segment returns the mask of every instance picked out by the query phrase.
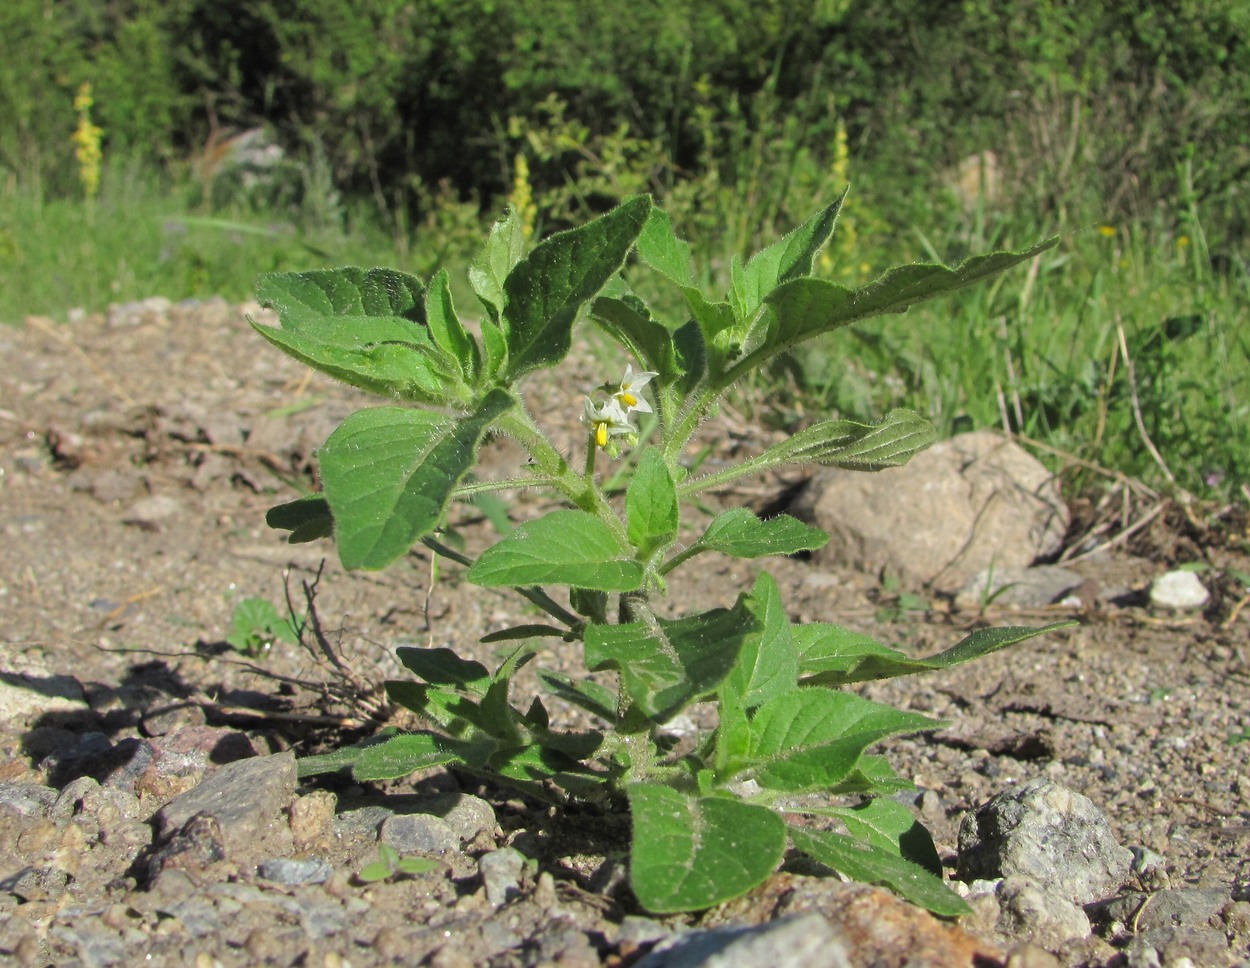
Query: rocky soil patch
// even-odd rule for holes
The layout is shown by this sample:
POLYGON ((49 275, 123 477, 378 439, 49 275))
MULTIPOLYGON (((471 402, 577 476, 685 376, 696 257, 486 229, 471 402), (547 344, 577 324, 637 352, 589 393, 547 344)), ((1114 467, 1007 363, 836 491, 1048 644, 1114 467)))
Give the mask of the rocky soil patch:
MULTIPOLYGON (((1123 510, 1077 508, 1059 545, 1049 523, 1037 535, 1066 560, 1046 571, 956 547, 957 569, 883 582, 893 554, 859 536, 860 557, 768 562, 798 620, 840 621, 917 655, 948 646, 977 624, 1037 624, 1074 615, 1082 626, 938 675, 864 686, 866 695, 948 721, 942 732, 890 742, 885 751, 918 789, 908 798, 976 912, 957 925, 939 921, 874 887, 843 884, 793 863, 752 894, 696 917, 648 918, 631 899, 620 862, 628 821, 582 809, 556 814, 542 805, 445 770, 367 788, 333 776, 299 781, 296 757, 369 732, 389 716, 376 686, 397 671, 396 644, 446 645, 489 662, 494 652, 478 639, 525 614, 517 601, 464 583, 458 570, 416 554, 383 574, 343 573, 327 546, 286 544, 263 524, 264 510, 311 487, 315 447, 363 397, 300 370, 248 330, 238 306, 148 300, 64 324, 38 318, 0 331, 0 852, 0 959, 24 965, 649 965, 1231 965, 1250 957, 1250 616, 1244 613, 1250 541, 1244 509, 1164 510, 1122 541, 1114 535, 1150 510, 1126 491, 1123 510), (254 658, 226 645, 236 603, 254 595, 303 607, 305 584, 314 591, 333 659, 280 641, 254 658)), ((756 573, 752 563, 708 560, 666 603, 674 615, 690 603, 727 605, 756 573)), ((596 352, 586 347, 548 399, 530 401, 546 423, 577 437, 578 388, 598 382, 596 352)), ((767 443, 767 435, 730 415, 705 431, 713 460, 767 443)), ((716 499, 771 510, 789 503, 802 481, 772 480, 716 499)), ((490 540, 490 525, 471 507, 452 522, 470 552, 490 540)), ((1015 508, 1055 504, 1047 482, 1014 478, 1031 497, 1015 508)), ((966 477, 950 491, 992 505, 1000 491, 966 477)), ((491 453, 501 476, 517 456, 502 444, 491 453)), ((509 511, 518 520, 545 510, 517 497, 509 511)), ((534 665, 574 667, 574 657, 551 652, 534 665)), ((828 504, 831 484, 801 499, 816 510, 828 504)))

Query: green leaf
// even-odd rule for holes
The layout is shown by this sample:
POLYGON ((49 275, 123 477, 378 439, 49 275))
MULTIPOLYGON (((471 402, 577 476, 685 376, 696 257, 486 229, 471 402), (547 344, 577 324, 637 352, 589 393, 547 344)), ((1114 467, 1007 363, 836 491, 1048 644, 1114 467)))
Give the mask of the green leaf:
POLYGON ((994 253, 971 257, 953 268, 935 264, 917 264, 892 268, 873 282, 854 290, 829 281, 806 278, 794 278, 782 283, 764 299, 773 312, 771 330, 764 344, 771 355, 860 319, 888 313, 901 313, 918 303, 979 282, 1034 257, 1058 243, 1056 236, 1023 251, 994 253))
POLYGON ((915 818, 907 807, 896 801, 884 798, 874 798, 852 808, 832 807, 819 811, 821 815, 836 817, 842 821, 852 837, 915 863, 936 876, 941 876, 942 864, 931 836, 926 828, 915 818))
POLYGON ((452 688, 432 685, 408 680, 385 680, 384 685, 387 696, 391 702, 412 711, 450 736, 458 738, 471 737, 481 732, 486 732, 484 715, 479 703, 452 688))
POLYGON ((435 342, 446 354, 457 362, 462 380, 469 385, 476 383, 481 367, 481 361, 478 346, 461 324, 455 311, 449 284, 449 275, 445 269, 440 269, 431 280, 425 295, 425 313, 431 334, 435 342))
POLYGON ((362 317, 395 317, 417 322, 424 322, 422 309, 424 288, 416 277, 393 269, 379 268, 366 270, 358 267, 290 273, 266 273, 258 277, 256 285, 258 301, 278 312, 284 323, 300 328, 329 316, 362 317))
POLYGON ((924 661, 932 668, 946 668, 969 661, 1037 636, 1080 625, 1076 620, 1067 620, 1040 627, 1009 627, 987 628, 974 631, 954 646, 924 661))
POLYGON ((877 847, 835 833, 790 827, 790 837, 797 849, 830 868, 854 880, 887 887, 905 899, 941 916, 958 917, 971 913, 971 908, 937 876, 920 866, 877 847))
POLYGON ((821 422, 804 429, 765 451, 756 461, 770 465, 786 463, 816 463, 848 469, 870 471, 904 464, 915 454, 933 444, 937 433, 929 421, 909 410, 897 409, 890 412, 878 423, 866 423, 850 420, 834 420, 821 422))
POLYGON ((564 637, 569 630, 543 624, 525 624, 496 631, 482 636, 480 640, 483 644, 488 644, 503 641, 512 641, 543 637, 564 637))
POLYGON ((450 686, 479 697, 484 697, 492 678, 486 667, 477 661, 463 659, 451 649, 403 646, 396 648, 396 656, 405 667, 429 684, 450 686))
POLYGON ((633 827, 630 858, 631 886, 641 905, 655 915, 704 909, 742 895, 765 880, 781 862, 786 843, 785 825, 778 815, 766 807, 722 797, 694 798, 666 786, 638 783, 628 787, 633 827))
POLYGON ((380 569, 408 551, 414 542, 438 527, 457 485, 475 461, 480 441, 489 424, 514 404, 513 398, 502 390, 492 390, 473 414, 457 419, 440 414, 401 408, 373 408, 352 413, 332 434, 318 454, 324 492, 334 517, 338 549, 344 568, 380 569))
POLYGON ((290 355, 339 380, 377 394, 436 405, 467 403, 468 391, 455 358, 438 346, 425 317, 422 285, 415 278, 393 270, 348 268, 302 273, 273 273, 260 276, 256 286, 259 301, 278 310, 282 326, 275 328, 252 323, 257 332, 290 355))
POLYGON ((553 365, 563 359, 570 347, 572 327, 582 306, 595 295, 620 269, 651 211, 651 199, 646 196, 635 196, 607 214, 580 227, 551 236, 537 246, 511 270, 504 283, 506 299, 504 331, 509 351, 509 376, 512 380, 535 368, 553 365))
POLYGON ((225 640, 238 651, 255 653, 271 645, 277 640, 298 644, 299 636, 287 617, 279 613, 274 605, 267 599, 253 597, 241 600, 236 606, 232 616, 232 632, 225 640))
POLYGON ((824 247, 833 233, 841 206, 846 194, 845 190, 838 199, 808 219, 804 224, 781 239, 754 255, 742 271, 735 274, 733 292, 739 319, 744 321, 755 314, 767 296, 780 284, 792 279, 810 276, 815 258, 824 247))
POLYGON ((520 669, 535 657, 535 652, 527 646, 520 646, 504 661, 494 675, 481 704, 483 729, 506 743, 518 743, 521 739, 517 724, 521 716, 509 703, 508 696, 512 679, 520 669))
POLYGON ((488 587, 563 584, 605 591, 630 591, 638 588, 642 581, 642 566, 627 557, 627 552, 607 525, 595 515, 579 510, 560 510, 521 525, 482 554, 466 575, 471 582, 488 587))
POLYGON ((751 720, 752 741, 744 763, 737 768, 753 767, 753 776, 763 787, 791 792, 814 790, 835 785, 850 774, 866 747, 891 734, 936 728, 942 724, 921 715, 909 713, 850 694, 821 688, 809 688, 781 696, 762 705, 751 720))
POLYGON ((763 521, 747 508, 731 508, 716 516, 696 544, 704 549, 716 551, 739 558, 755 558, 773 555, 784 555, 818 549, 828 541, 828 535, 819 529, 805 524, 792 517, 782 514, 763 521))
POLYGON ((591 309, 592 318, 614 339, 643 364, 644 368, 660 374, 662 385, 676 378, 679 374, 672 372, 674 354, 672 333, 652 317, 646 305, 636 296, 627 295, 620 297, 601 297, 594 300, 591 309))
POLYGON ((618 669, 630 697, 642 712, 657 723, 670 719, 689 703, 713 692, 731 671, 746 638, 759 629, 759 623, 741 596, 733 609, 717 609, 673 621, 658 620, 653 626, 639 622, 612 626, 592 624, 585 629, 585 651, 587 667, 594 671, 618 669))
POLYGON ((917 659, 885 646, 868 636, 833 624, 813 623, 795 628, 794 635, 800 658, 800 675, 806 685, 838 686, 854 682, 894 677, 950 667, 993 652, 1033 637, 1073 626, 1078 623, 1066 621, 1040 628, 1020 627, 987 628, 975 631, 951 648, 933 656, 917 659))
MULTIPOLYGON (((573 793, 592 796, 603 792, 605 778, 584 768, 574 759, 559 750, 543 745, 530 745, 501 750, 492 756, 486 766, 494 776, 504 779, 545 799, 550 799, 543 791, 543 785, 549 782, 573 793)), ((587 746, 590 756, 599 742, 593 741, 587 746)))
POLYGON ((650 213, 637 242, 638 257, 644 263, 662 274, 670 281, 680 286, 692 286, 694 281, 690 245, 676 237, 669 213, 654 207, 650 213))
POLYGON ((397 859, 394 869, 399 873, 410 875, 425 873, 438 869, 441 865, 433 859, 420 857, 406 857, 397 859))
POLYGON ((362 751, 353 768, 353 777, 358 781, 377 781, 403 778, 419 770, 450 763, 462 763, 469 766, 481 765, 494 749, 494 742, 479 739, 473 743, 465 742, 430 733, 409 733, 395 736, 385 742, 368 747, 362 751))
POLYGON ((916 790, 915 784, 897 774, 885 756, 864 754, 860 757, 851 773, 843 780, 824 791, 831 795, 892 795, 899 792, 916 790))
POLYGON ((386 727, 377 734, 359 743, 343 747, 325 754, 303 757, 297 759, 297 773, 300 778, 321 774, 337 772, 352 767, 368 747, 385 743, 398 734, 398 730, 393 727, 386 727))
POLYGON ((760 630, 747 638, 731 675, 739 691, 744 709, 753 709, 765 702, 796 689, 798 673, 798 655, 792 636, 790 619, 786 613, 776 581, 765 571, 758 576, 746 604, 760 624, 760 630))
POLYGON ((655 549, 668 545, 676 538, 679 520, 678 498, 675 485, 660 450, 653 446, 644 449, 635 469, 633 477, 626 494, 627 532, 629 540, 642 557, 649 556, 655 549))
POLYGON ((307 542, 332 535, 334 522, 329 505, 323 494, 313 493, 293 501, 272 507, 266 514, 266 523, 275 530, 290 530, 288 542, 293 544, 307 542))
POLYGON ((572 704, 577 706, 610 723, 616 720, 616 697, 613 691, 591 680, 575 680, 561 673, 549 670, 539 671, 539 679, 549 692, 572 704))
POLYGON ((508 275, 521 259, 525 248, 525 238, 521 219, 511 209, 504 218, 495 223, 482 250, 469 269, 470 284, 486 309, 492 323, 498 324, 505 306, 504 283, 508 275))

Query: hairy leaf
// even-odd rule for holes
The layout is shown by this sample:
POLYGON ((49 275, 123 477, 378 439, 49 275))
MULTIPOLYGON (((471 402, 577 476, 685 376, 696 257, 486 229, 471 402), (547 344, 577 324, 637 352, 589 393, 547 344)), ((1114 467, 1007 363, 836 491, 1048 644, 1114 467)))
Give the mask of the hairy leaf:
POLYGON ((737 897, 764 881, 776 868, 784 853, 786 838, 785 822, 769 808, 723 797, 694 798, 667 786, 638 783, 628 787, 633 826, 630 866, 631 887, 643 907, 655 914, 700 910, 737 897))
POLYGON ((728 675, 747 636, 758 630, 759 623, 741 597, 733 609, 718 609, 673 621, 660 620, 651 625, 639 622, 620 625, 590 625, 585 632, 585 652, 587 665, 592 671, 615 669, 620 672, 629 696, 647 716, 659 723, 670 719, 689 703, 712 692, 728 675))
POLYGON ((936 728, 942 724, 921 715, 902 711, 849 694, 821 688, 810 688, 777 697, 759 708, 751 721, 752 743, 741 767, 751 767, 754 778, 766 788, 795 792, 814 790, 837 784, 851 773, 865 748, 890 734, 936 728))
POLYGON ((642 566, 627 557, 627 551, 604 522, 590 513, 578 510, 560 510, 521 525, 481 555, 466 575, 471 582, 488 587, 563 584, 606 591, 629 591, 638 588, 642 580, 642 566))
POLYGON ((754 558, 775 555, 783 555, 818 549, 828 542, 828 535, 819 529, 805 524, 785 514, 762 520, 747 508, 730 508, 716 516, 697 543, 701 547, 741 558, 754 558))
POLYGON ((325 495, 333 514, 338 552, 345 568, 380 569, 409 550, 414 542, 438 527, 455 488, 475 461, 479 442, 490 423, 514 404, 513 398, 501 390, 492 390, 474 413, 459 419, 431 412, 400 408, 373 408, 352 413, 332 434, 318 454, 325 495))
POLYGON ((552 236, 540 243, 511 270, 503 284, 507 302, 503 313, 509 356, 509 378, 514 380, 530 370, 560 362, 570 349, 572 327, 581 308, 619 271, 651 211, 650 197, 635 196, 607 214, 582 226, 552 236))
POLYGON ((821 863, 856 881, 888 887, 905 899, 941 916, 956 917, 971 913, 971 908, 937 876, 921 867, 888 851, 835 833, 790 827, 790 836, 796 848, 821 863))

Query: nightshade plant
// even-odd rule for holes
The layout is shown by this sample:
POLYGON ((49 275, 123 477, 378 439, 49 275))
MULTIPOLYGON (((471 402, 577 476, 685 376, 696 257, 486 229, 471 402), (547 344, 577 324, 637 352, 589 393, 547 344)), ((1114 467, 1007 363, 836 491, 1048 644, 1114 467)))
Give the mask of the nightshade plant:
POLYGON ((732 271, 729 293, 714 298, 695 285, 689 248, 649 197, 637 196, 584 226, 549 237, 528 250, 517 217, 496 223, 468 276, 484 312, 475 336, 461 321, 443 270, 424 283, 396 270, 354 268, 264 275, 258 282, 259 300, 279 313, 280 327, 255 326, 274 345, 320 371, 400 403, 356 411, 333 432, 318 453, 323 491, 271 509, 267 520, 299 542, 332 535, 345 568, 381 569, 419 543, 465 566, 470 583, 516 589, 550 620, 493 633, 483 641, 519 643, 494 670, 445 648, 399 647, 397 656, 416 679, 386 682, 389 699, 418 713, 428 729, 395 733, 302 761, 303 775, 349 768, 359 781, 401 778, 421 768, 447 763, 557 800, 588 799, 628 807, 632 818, 630 882, 641 905, 655 913, 697 910, 740 895, 769 877, 789 845, 852 879, 882 884, 941 915, 959 915, 966 905, 942 883, 939 860, 929 835, 890 794, 911 788, 871 747, 885 737, 942 725, 840 689, 846 684, 952 666, 1051 629, 983 628, 940 654, 919 660, 835 624, 791 625, 774 579, 765 572, 733 604, 676 618, 659 617, 654 607, 679 567, 708 552, 748 559, 810 551, 826 543, 826 534, 785 514, 763 520, 744 508, 725 509, 683 545, 683 505, 710 488, 783 465, 818 464, 869 471, 903 463, 934 440, 933 426, 915 413, 895 410, 878 423, 821 420, 738 465, 696 477, 681 462, 693 434, 735 382, 774 357, 840 327, 978 282, 1035 256, 1055 243, 970 258, 955 267, 907 264, 856 290, 811 276, 814 261, 834 230, 842 198, 732 271), (586 452, 567 462, 520 400, 518 384, 567 356, 575 323, 587 315, 624 350, 619 371, 588 393, 582 413, 586 452), (438 540, 452 503, 489 490, 536 488, 558 496, 568 506, 522 524, 472 560, 438 540), (592 714, 594 730, 556 730, 541 696, 520 707, 509 699, 510 682, 543 637, 582 653, 589 678, 539 673, 547 692, 592 714), (470 478, 480 447, 495 434, 517 440, 530 457, 519 477, 487 482, 470 478), (654 313, 621 273, 633 254, 629 273, 650 271, 678 290, 685 309, 678 319, 654 313), (714 703, 718 723, 679 756, 664 727, 694 703, 714 703), (634 469, 622 501, 610 499, 598 474, 628 451, 634 469), (652 413, 654 436, 641 445, 635 419, 652 413), (817 818, 825 829, 784 819, 782 812, 817 818))

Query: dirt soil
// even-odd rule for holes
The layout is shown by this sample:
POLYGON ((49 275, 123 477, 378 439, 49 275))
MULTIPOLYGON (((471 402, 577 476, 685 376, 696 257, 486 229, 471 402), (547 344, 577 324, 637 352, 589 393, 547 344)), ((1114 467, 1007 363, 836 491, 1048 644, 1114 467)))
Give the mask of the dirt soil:
MULTIPOLYGON (((235 851, 189 833, 191 848, 214 847, 198 863, 175 863, 154 824, 158 809, 228 761, 283 752, 314 753, 378 727, 381 679, 401 674, 392 652, 400 644, 447 646, 490 663, 499 653, 480 636, 533 616, 523 601, 463 582, 461 569, 417 553, 383 573, 344 573, 328 544, 289 545, 263 523, 266 509, 313 487, 314 450, 343 417, 369 400, 288 360, 248 329, 240 309, 220 301, 182 305, 153 300, 63 322, 38 318, 0 329, 0 664, 4 682, 36 691, 41 707, 0 727, 0 956, 25 964, 565 964, 633 963, 656 938, 699 917, 643 921, 619 875, 623 825, 593 814, 556 814, 515 794, 439 769, 400 783, 361 787, 335 777, 302 780, 282 837, 235 851), (377 856, 377 820, 414 799, 460 792, 482 797, 495 814, 457 849, 434 852, 436 871, 364 885, 354 875, 377 856), (251 660, 225 645, 235 604, 251 596, 303 604, 302 583, 315 581, 320 620, 358 685, 345 696, 327 662, 283 642, 251 660), (502 908, 485 895, 476 859, 509 844, 531 859, 502 908), (255 863, 267 856, 326 862, 329 876, 301 884, 260 876, 255 863), (168 766, 175 748, 186 753, 182 774, 168 766)), ((794 620, 840 621, 918 656, 948 646, 978 624, 1038 624, 1073 616, 1081 625, 948 672, 864 687, 864 694, 951 722, 946 730, 885 745, 897 770, 918 784, 917 810, 953 869, 962 814, 1012 784, 1042 775, 1087 796, 1105 812, 1120 844, 1162 857, 1125 889, 1213 888, 1234 903, 1250 895, 1250 613, 1233 572, 1250 573, 1244 510, 1161 513, 1149 528, 1076 566, 1098 584, 1080 607, 968 612, 935 597, 928 612, 898 610, 880 579, 792 558, 760 564, 723 559, 678 574, 663 610, 731 603, 762 566, 776 575, 794 620), (1176 614, 1151 607, 1143 591, 1151 578, 1185 562, 1203 562, 1212 597, 1204 610, 1176 614)), ((529 403, 570 449, 580 440, 578 389, 601 381, 595 353, 583 348, 547 397, 529 403)), ((1135 926, 1116 921, 1087 943, 1058 951, 1067 964, 1121 964, 1135 926)), ((761 446, 771 432, 729 417, 704 431, 715 461, 761 446)), ((715 496, 720 504, 782 505, 798 482, 789 478, 715 496)), ((470 554, 494 533, 476 508, 464 506, 451 522, 470 554)), ((1250 955, 1243 926, 1225 912, 1221 963, 1250 955)), ((504 443, 490 446, 483 474, 511 475, 519 454, 504 443)), ((768 891, 731 909, 739 923, 767 921, 768 891)), ((508 494, 517 521, 546 511, 539 499, 508 494)), ((532 665, 575 670, 577 657, 551 649, 532 665)))

